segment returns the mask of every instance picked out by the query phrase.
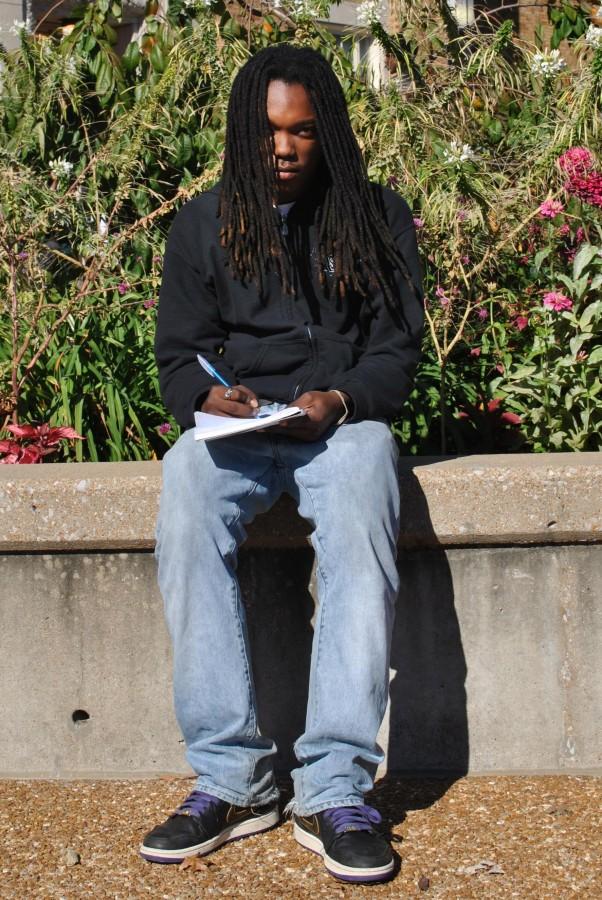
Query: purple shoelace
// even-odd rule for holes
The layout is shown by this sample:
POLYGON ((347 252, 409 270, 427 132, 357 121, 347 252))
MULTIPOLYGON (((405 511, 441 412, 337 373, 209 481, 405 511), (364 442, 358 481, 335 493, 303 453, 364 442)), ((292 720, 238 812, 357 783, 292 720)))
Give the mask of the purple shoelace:
POLYGON ((360 805, 349 807, 339 807, 331 809, 325 811, 324 815, 332 824, 336 833, 342 833, 348 831, 372 831, 374 825, 379 825, 382 820, 381 816, 377 810, 366 805, 360 805))
POLYGON ((206 812, 210 807, 219 801, 219 799, 207 793, 200 791, 193 791, 175 811, 171 816, 182 815, 194 815, 199 816, 206 812))

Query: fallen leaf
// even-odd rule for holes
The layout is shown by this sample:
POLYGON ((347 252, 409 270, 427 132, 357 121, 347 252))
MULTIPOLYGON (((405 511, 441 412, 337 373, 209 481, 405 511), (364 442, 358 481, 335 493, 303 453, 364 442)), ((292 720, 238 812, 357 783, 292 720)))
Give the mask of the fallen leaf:
POLYGON ((495 864, 488 870, 486 874, 491 875, 501 875, 505 874, 503 868, 497 864, 495 864))
POLYGON ((205 861, 199 856, 185 858, 179 865, 179 869, 182 870, 190 869, 194 872, 204 871, 208 871, 211 864, 205 861))
POLYGON ((421 876, 418 882, 418 886, 421 891, 427 891, 430 886, 430 879, 425 876, 421 876))
POLYGON ((64 853, 63 857, 66 867, 74 866, 80 863, 80 856, 78 852, 71 848, 67 848, 64 853))
POLYGON ((471 866, 462 867, 457 870, 457 874, 472 876, 480 873, 484 874, 499 875, 505 874, 503 868, 493 861, 489 860, 483 860, 471 866))

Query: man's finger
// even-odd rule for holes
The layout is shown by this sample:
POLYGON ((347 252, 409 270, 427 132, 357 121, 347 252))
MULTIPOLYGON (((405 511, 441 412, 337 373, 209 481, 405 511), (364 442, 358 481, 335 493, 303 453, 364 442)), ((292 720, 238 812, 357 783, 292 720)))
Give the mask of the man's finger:
POLYGON ((256 414, 256 408, 252 407, 250 403, 240 402, 233 399, 219 401, 216 405, 215 414, 232 417, 253 418, 256 414))
POLYGON ((302 423, 301 421, 297 422, 289 421, 282 421, 275 429, 281 430, 291 437, 309 437, 316 433, 316 425, 310 422, 302 423))
POLYGON ((224 401, 242 404, 247 404, 255 409, 259 406, 256 396, 251 390, 243 386, 240 385, 235 387, 229 387, 224 390, 223 397, 224 401))

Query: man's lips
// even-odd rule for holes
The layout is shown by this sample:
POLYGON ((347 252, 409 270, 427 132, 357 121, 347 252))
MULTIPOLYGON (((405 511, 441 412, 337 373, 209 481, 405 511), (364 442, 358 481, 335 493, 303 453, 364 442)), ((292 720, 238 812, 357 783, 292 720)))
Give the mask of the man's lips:
POLYGON ((277 169, 277 175, 278 179, 286 181, 294 179, 299 173, 301 171, 297 169, 277 169))

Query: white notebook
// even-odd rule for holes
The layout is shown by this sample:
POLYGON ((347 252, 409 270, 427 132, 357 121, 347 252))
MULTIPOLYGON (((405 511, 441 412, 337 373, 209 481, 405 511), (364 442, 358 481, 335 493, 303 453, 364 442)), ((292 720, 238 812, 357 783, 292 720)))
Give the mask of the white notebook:
POLYGON ((285 407, 275 412, 262 413, 261 408, 256 416, 252 418, 239 418, 213 415, 201 412, 195 412, 195 440, 203 440, 207 441, 222 438, 266 428, 276 424, 284 420, 306 414, 303 409, 292 407, 285 407))

